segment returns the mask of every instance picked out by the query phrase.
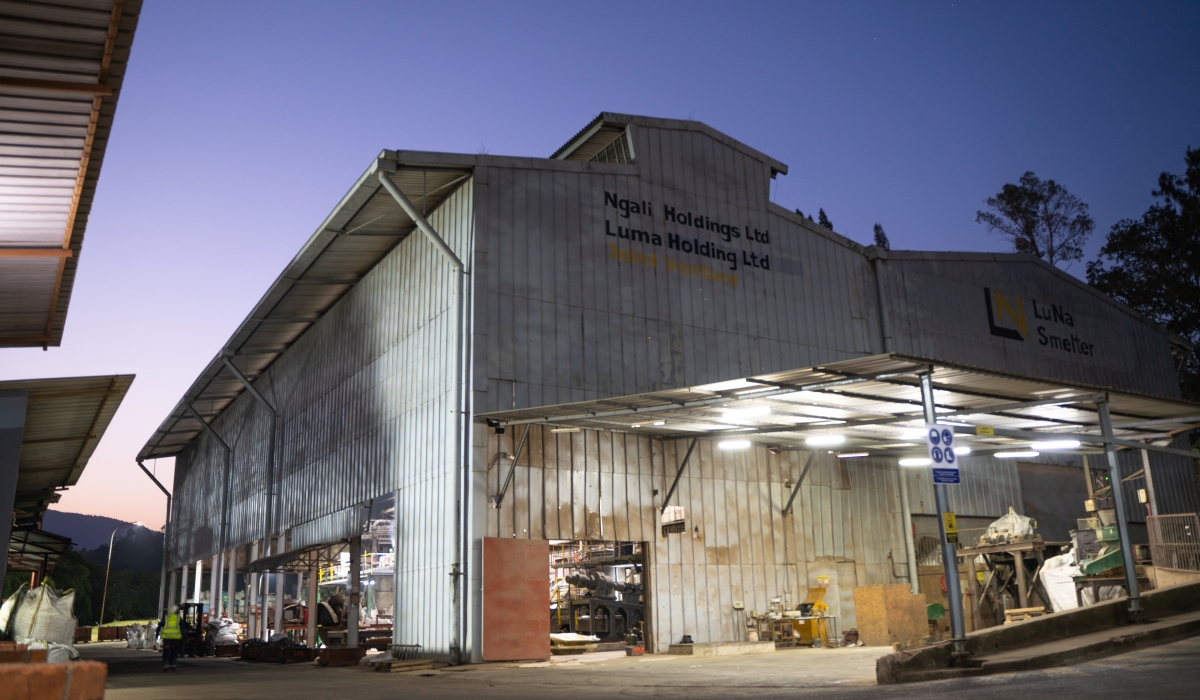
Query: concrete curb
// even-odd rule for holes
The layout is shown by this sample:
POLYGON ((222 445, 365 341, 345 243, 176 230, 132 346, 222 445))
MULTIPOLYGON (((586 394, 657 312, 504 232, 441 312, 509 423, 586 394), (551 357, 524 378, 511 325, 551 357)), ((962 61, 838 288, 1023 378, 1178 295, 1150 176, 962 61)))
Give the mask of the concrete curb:
POLYGON ((897 675, 892 683, 907 683, 988 675, 1040 669, 1076 664, 1109 656, 1139 648, 1158 645, 1200 635, 1200 618, 1150 630, 1138 631, 1131 629, 1130 633, 1108 638, 1094 643, 1045 654, 1002 661, 984 661, 980 666, 972 666, 926 670, 897 675))

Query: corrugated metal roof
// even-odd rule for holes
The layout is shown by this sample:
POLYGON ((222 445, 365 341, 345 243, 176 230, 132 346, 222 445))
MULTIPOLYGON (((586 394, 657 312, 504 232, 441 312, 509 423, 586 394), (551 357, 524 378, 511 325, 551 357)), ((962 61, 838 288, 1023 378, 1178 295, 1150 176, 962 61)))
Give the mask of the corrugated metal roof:
POLYGON ((53 2, 0 2, 0 346, 59 346, 85 230, 140 11, 141 0, 57 0, 53 2))
MULTIPOLYGON (((964 427, 988 426, 999 434, 970 438, 973 449, 982 453, 1029 446, 1029 435, 1001 435, 1005 430, 1043 434, 1049 440, 1057 435, 1098 436, 1100 432, 1096 400, 1107 395, 1117 438, 1165 445, 1181 432, 1195 428, 1200 421, 1200 404, 999 372, 926 358, 889 354, 702 386, 554 406, 497 412, 479 416, 508 425, 531 423, 679 437, 743 438, 769 446, 800 446, 811 435, 836 432, 847 438, 836 450, 846 452, 868 451, 873 455, 922 454, 923 438, 904 435, 924 424, 918 374, 931 368, 939 421, 964 427)), ((1097 451, 1085 442, 1079 452, 1097 451)))
POLYGON ((138 458, 147 459, 177 454, 204 429, 184 408, 188 402, 209 423, 229 407, 244 388, 223 362, 227 355, 251 382, 269 367, 395 246, 413 232, 416 226, 380 184, 377 174, 384 171, 415 206, 431 212, 470 177, 475 159, 469 156, 384 151, 361 177, 293 259, 223 347, 201 373, 140 452, 138 458))
POLYGON ((71 539, 42 530, 30 528, 17 528, 11 531, 7 557, 7 571, 43 571, 47 573, 52 571, 61 557, 71 546, 71 539))
POLYGON ((47 507, 59 499, 58 490, 75 485, 133 381, 134 375, 100 376, 6 381, 0 383, 0 392, 14 390, 28 392, 28 397, 14 508, 17 525, 39 524, 47 507))

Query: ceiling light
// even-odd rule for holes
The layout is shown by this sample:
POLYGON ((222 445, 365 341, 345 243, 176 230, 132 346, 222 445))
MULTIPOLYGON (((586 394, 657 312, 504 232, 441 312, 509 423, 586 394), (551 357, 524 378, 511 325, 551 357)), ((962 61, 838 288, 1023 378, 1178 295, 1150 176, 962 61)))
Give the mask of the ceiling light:
POLYGON ((806 439, 806 444, 810 446, 830 446, 842 444, 845 440, 845 436, 838 434, 820 434, 811 436, 806 439))
POLYGON ((1023 451, 1000 452, 994 453, 994 457, 999 459, 1022 458, 1030 458, 1039 456, 1038 451, 1029 450, 1023 451))
POLYGON ((577 427, 569 427, 565 428, 552 428, 550 432, 553 433, 575 433, 580 432, 581 429, 577 427))
POLYGON ((906 440, 917 440, 925 438, 925 429, 907 429, 901 434, 901 439, 906 440))
POLYGON ((718 446, 720 450, 741 450, 749 448, 751 444, 749 440, 727 440, 719 443, 718 446))
POLYGON ((972 448, 968 446, 960 446, 953 448, 955 455, 960 457, 968 455, 972 453, 972 448))
POLYGON ((756 406, 739 409, 726 409, 722 412, 726 418, 732 418, 739 419, 759 417, 765 416, 771 414, 771 407, 765 406, 756 406))
POLYGON ((840 453, 836 455, 840 459, 863 458, 867 457, 870 454, 866 452, 856 452, 852 453, 840 453))
POLYGON ((927 466, 931 464, 930 458, 907 458, 898 460, 901 467, 914 467, 927 466))
POLYGON ((1033 442, 1030 446, 1034 449, 1041 450, 1072 449, 1080 447, 1081 443, 1077 440, 1070 439, 1066 440, 1057 440, 1033 442))
POLYGON ((665 421, 657 421, 652 424, 655 426, 661 426, 665 425, 665 421))
POLYGON ((631 425, 631 428, 639 428, 642 426, 639 424, 635 424, 631 425))

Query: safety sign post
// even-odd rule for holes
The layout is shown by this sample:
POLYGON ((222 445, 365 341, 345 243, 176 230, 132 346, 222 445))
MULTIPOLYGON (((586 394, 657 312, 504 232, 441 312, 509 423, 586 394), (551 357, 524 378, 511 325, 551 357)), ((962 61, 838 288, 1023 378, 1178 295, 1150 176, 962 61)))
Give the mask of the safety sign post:
POLYGON ((953 428, 946 426, 928 423, 925 427, 925 438, 935 484, 960 484, 960 478, 953 428))

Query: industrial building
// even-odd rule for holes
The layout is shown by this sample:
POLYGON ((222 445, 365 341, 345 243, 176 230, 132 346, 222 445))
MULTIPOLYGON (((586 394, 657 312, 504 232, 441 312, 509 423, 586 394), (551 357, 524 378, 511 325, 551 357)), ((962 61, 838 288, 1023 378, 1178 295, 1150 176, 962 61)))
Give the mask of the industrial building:
POLYGON ((1200 423, 1200 407, 1180 401, 1175 368, 1192 348, 1154 323, 1041 260, 1026 255, 895 251, 864 247, 769 200, 771 180, 788 174, 788 166, 699 122, 602 113, 548 159, 384 150, 366 169, 149 438, 137 459, 175 458, 174 504, 167 545, 172 572, 207 566, 213 605, 243 580, 256 635, 281 628, 258 601, 267 590, 314 604, 319 585, 343 586, 351 599, 346 640, 356 646, 361 615, 426 656, 460 662, 537 657, 548 633, 582 622, 607 637, 641 624, 651 653, 687 636, 698 642, 740 639, 746 613, 797 603, 819 586, 840 629, 856 626, 855 587, 915 581, 939 538, 931 470, 898 463, 922 455, 923 406, 935 411, 973 450, 960 460, 961 484, 945 486, 962 527, 981 527, 1010 511, 1035 514, 1047 539, 1065 541, 1089 499, 1104 499, 1105 448, 1116 450, 1124 487, 1108 491, 1132 541, 1144 541, 1146 514, 1197 512, 1197 480, 1178 436, 1200 423), (571 576, 608 604, 557 600, 571 576), (1030 441, 1066 437, 1072 445, 1032 452, 1030 441), (369 579, 385 594, 367 607, 363 590, 369 579), (382 520, 394 528, 391 538, 372 535, 382 520))

